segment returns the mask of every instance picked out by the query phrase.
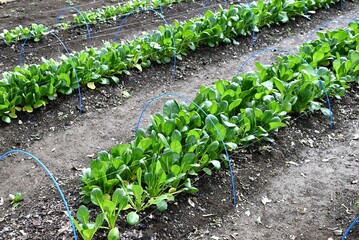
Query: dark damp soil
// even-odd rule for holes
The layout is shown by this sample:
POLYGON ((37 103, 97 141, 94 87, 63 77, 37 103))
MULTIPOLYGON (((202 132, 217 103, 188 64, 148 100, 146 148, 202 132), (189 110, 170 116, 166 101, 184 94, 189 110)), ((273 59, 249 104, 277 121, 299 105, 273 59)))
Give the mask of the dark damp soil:
MULTIPOLYGON (((293 116, 289 126, 272 135, 275 140, 273 144, 258 143, 248 149, 231 153, 238 199, 236 207, 232 205, 231 184, 228 171, 213 172, 212 176, 203 175, 193 180, 200 191, 195 194, 183 194, 170 204, 167 212, 161 214, 151 209, 141 214, 141 222, 135 227, 126 226, 122 218, 118 223, 123 239, 340 239, 341 235, 358 213, 353 204, 359 196, 358 192, 359 144, 359 88, 354 84, 342 100, 332 99, 334 118, 334 129, 328 129, 328 118, 319 114, 293 116)), ((341 11, 337 6, 317 12, 310 21, 299 18, 291 23, 262 30, 256 37, 256 46, 252 47, 250 38, 239 38, 240 45, 222 45, 215 48, 202 48, 178 63, 176 79, 171 79, 172 65, 154 66, 142 73, 134 72, 130 77, 122 78, 122 84, 117 86, 107 86, 91 90, 83 89, 84 113, 80 114, 78 110, 78 100, 76 94, 60 97, 55 101, 31 114, 22 114, 19 119, 8 125, 0 124, 0 154, 12 149, 23 149, 36 155, 56 177, 73 213, 81 204, 79 193, 81 168, 88 167, 88 162, 99 150, 108 149, 121 142, 127 142, 132 138, 139 114, 149 99, 159 94, 175 92, 192 98, 200 85, 208 85, 220 78, 228 79, 236 73, 240 66, 254 51, 268 47, 279 47, 294 51, 316 27, 339 16, 351 18, 359 11, 359 5, 347 2, 341 11), (126 99, 126 93, 132 96, 126 99)), ((42 169, 28 158, 18 154, 1 160, 0 179, 0 239, 72 239, 71 228, 60 198, 53 185, 42 169), (22 192, 24 200, 18 208, 12 209, 7 195, 22 192)), ((147 112, 140 126, 146 126, 150 114, 160 110, 163 101, 157 101, 147 112)), ((274 53, 268 53, 249 62, 244 70, 249 70, 257 59, 265 63, 273 60, 274 53)), ((346 21, 341 20, 330 28, 346 26, 346 21)), ((357 238, 358 232, 356 228, 350 239, 357 238)), ((43 9, 52 1, 43 0, 43 9)), ((11 66, 4 58, 0 64, 11 66)), ((52 15, 41 15, 42 20, 52 15)), ((25 3, 18 0, 10 4, 25 3)), ((28 58, 29 63, 37 59, 28 58)), ((100 235, 97 239, 105 238, 100 235)))

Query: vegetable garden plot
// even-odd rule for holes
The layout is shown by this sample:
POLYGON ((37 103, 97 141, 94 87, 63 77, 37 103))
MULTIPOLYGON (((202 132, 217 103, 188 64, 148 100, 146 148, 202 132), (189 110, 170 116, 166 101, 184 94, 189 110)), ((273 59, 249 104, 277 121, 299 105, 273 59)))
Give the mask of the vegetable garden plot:
POLYGON ((78 79, 77 83, 92 85, 96 83, 105 85, 119 83, 119 78, 113 75, 128 74, 130 69, 136 68, 140 71, 155 62, 162 64, 168 63, 174 54, 180 60, 190 52, 203 45, 213 47, 221 43, 237 43, 235 37, 249 34, 266 24, 285 22, 291 17, 301 14, 307 9, 315 9, 331 2, 331 1, 314 4, 299 1, 285 6, 281 1, 273 2, 261 2, 254 3, 249 7, 245 5, 233 5, 227 10, 223 10, 220 6, 218 14, 208 10, 203 18, 195 18, 193 22, 189 20, 184 23, 174 22, 174 26, 162 26, 152 34, 145 33, 142 38, 137 38, 127 44, 105 43, 105 47, 99 49, 93 48, 73 54, 75 55, 58 63, 47 59, 40 65, 32 65, 27 69, 14 68, 14 72, 9 72, 4 75, 2 90, 11 94, 3 94, 1 117, 4 122, 8 122, 17 117, 16 112, 23 107, 27 109, 44 105, 48 100, 55 99, 58 92, 64 94, 71 94, 74 89, 79 88, 73 83, 74 79, 78 79), (63 79, 57 76, 70 75, 68 79, 63 79), (53 81, 48 81, 49 74, 53 81), (22 96, 19 92, 24 92, 25 97, 22 96), (269 12, 275 10, 270 17, 269 12), (33 81, 27 81, 27 76, 33 81), (253 14, 257 14, 257 21, 253 14), (237 21, 234 25, 233 21, 237 21))

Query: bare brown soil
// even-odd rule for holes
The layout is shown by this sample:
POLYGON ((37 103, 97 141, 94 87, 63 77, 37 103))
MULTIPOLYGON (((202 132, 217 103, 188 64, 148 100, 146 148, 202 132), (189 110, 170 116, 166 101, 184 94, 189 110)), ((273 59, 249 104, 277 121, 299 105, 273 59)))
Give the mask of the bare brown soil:
MULTIPOLYGON (((198 194, 182 195, 162 214, 150 209, 142 215, 140 224, 132 228, 126 225, 122 219, 119 224, 123 239, 326 239, 340 239, 333 231, 345 230, 358 213, 352 206, 358 197, 359 137, 359 87, 354 85, 342 100, 332 100, 334 115, 334 129, 328 129, 329 119, 319 114, 298 116, 293 116, 290 125, 271 136, 277 140, 272 144, 256 144, 247 149, 232 153, 239 203, 234 207, 231 200, 229 173, 225 169, 210 176, 205 175, 193 180, 200 190, 198 194)), ((64 96, 31 114, 22 114, 18 120, 8 125, 0 124, 0 154, 12 149, 23 149, 34 154, 47 166, 57 179, 73 212, 81 203, 79 193, 81 167, 87 167, 91 155, 103 149, 109 149, 116 144, 129 141, 133 135, 139 113, 149 99, 161 93, 175 92, 192 98, 200 85, 208 85, 220 78, 230 79, 253 51, 269 47, 279 47, 294 51, 316 27, 339 16, 351 18, 359 11, 359 4, 346 2, 344 9, 340 11, 337 6, 317 13, 310 21, 299 18, 291 23, 262 30, 256 37, 256 46, 252 48, 250 38, 239 38, 240 46, 222 45, 215 48, 202 48, 178 63, 176 80, 171 80, 172 65, 155 66, 142 73, 135 72, 129 77, 124 77, 122 85, 97 88, 93 91, 84 89, 85 113, 79 114, 77 95, 64 96), (122 94, 123 89, 133 96, 127 99, 122 94)), ((19 154, 1 161, 0 176, 0 205, 0 239, 72 239, 68 218, 64 213, 64 208, 58 195, 44 171, 31 160, 19 154), (17 208, 12 210, 7 195, 21 192, 26 200, 17 208)), ((246 70, 252 69, 256 60, 266 63, 273 60, 274 52, 256 58, 248 63, 246 70)), ((17 1, 0 6, 0 15, 21 4, 27 1, 17 1)), ((161 109, 162 102, 158 101, 149 110, 141 126, 145 126, 150 114, 161 109)), ((331 24, 331 28, 346 26, 346 21, 342 20, 337 24, 331 24)), ((46 49, 35 48, 38 55, 47 54, 46 49)), ((42 0, 40 6, 50 6, 51 0, 42 0)), ((2 59, 0 65, 11 67, 8 60, 2 59)), ((184 14, 183 10, 178 10, 173 16, 184 14)), ((41 18, 52 17, 45 14, 41 18)), ((356 239, 357 235, 351 235, 352 239, 356 239)), ((101 46, 99 42, 93 44, 101 46)))

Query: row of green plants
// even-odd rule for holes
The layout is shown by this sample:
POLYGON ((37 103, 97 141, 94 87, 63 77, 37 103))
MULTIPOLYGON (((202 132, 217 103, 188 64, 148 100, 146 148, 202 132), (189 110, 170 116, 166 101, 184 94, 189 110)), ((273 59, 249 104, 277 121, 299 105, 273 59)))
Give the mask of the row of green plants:
POLYGON ((274 0, 270 2, 261 1, 251 3, 250 8, 245 5, 231 5, 229 9, 225 10, 220 7, 218 12, 207 11, 204 17, 194 18, 183 23, 176 21, 172 25, 160 26, 158 30, 151 34, 147 33, 127 43, 105 43, 104 48, 90 48, 76 53, 60 62, 44 59, 42 64, 38 65, 33 64, 20 67, 15 67, 13 72, 3 72, 3 78, 0 82, 0 116, 3 122, 10 123, 12 118, 17 118, 17 112, 22 111, 31 112, 36 108, 46 105, 48 101, 56 98, 58 94, 71 94, 78 86, 76 81, 77 76, 81 85, 119 83, 119 74, 130 74, 129 70, 135 68, 141 71, 155 62, 160 64, 169 63, 174 55, 175 48, 177 58, 180 59, 200 46, 208 46, 213 47, 221 43, 237 43, 234 38, 240 35, 249 35, 253 29, 257 32, 259 27, 272 24, 285 22, 297 15, 303 15, 305 11, 322 7, 334 2, 334 0, 308 0, 304 1, 300 0, 287 1, 283 0, 274 0), (252 22, 252 13, 255 18, 252 22))
MULTIPOLYGON (((111 20, 115 20, 138 9, 143 8, 159 9, 160 7, 183 2, 188 1, 186 0, 133 0, 131 1, 126 1, 126 3, 120 3, 113 6, 109 5, 92 11, 82 11, 81 14, 73 14, 73 22, 59 23, 54 27, 66 30, 73 23, 78 26, 82 26, 86 24, 91 25, 95 25, 99 23, 111 20)), ((33 23, 30 27, 24 27, 20 25, 10 30, 4 29, 2 33, 0 33, 0 37, 4 40, 5 44, 10 45, 16 42, 27 39, 36 42, 38 42, 51 31, 50 28, 46 27, 42 24, 33 23), (34 35, 30 35, 31 32, 34 35)))
POLYGON ((83 11, 80 13, 84 16, 78 15, 74 15, 74 20, 77 25, 84 25, 84 20, 89 24, 97 24, 98 22, 102 22, 110 20, 115 20, 119 17, 121 17, 136 10, 143 8, 160 9, 160 7, 179 3, 189 1, 187 0, 133 0, 133 1, 122 3, 112 6, 105 6, 99 9, 92 11, 83 11))
POLYGON ((299 48, 299 54, 277 57, 278 62, 270 65, 256 64, 256 70, 236 75, 232 80, 219 80, 209 87, 201 86, 192 103, 184 104, 171 99, 164 104, 162 112, 151 116, 151 122, 146 129, 139 129, 133 141, 113 147, 110 152, 100 151, 97 158, 90 161, 90 168, 83 169, 81 193, 85 203, 92 203, 100 208, 100 213, 93 224, 88 221, 89 211, 83 204, 77 213, 76 227, 84 239, 91 239, 104 222, 109 232, 108 239, 118 239, 120 233, 115 221, 121 216, 121 212, 125 211, 127 221, 131 226, 139 221, 138 213, 149 207, 154 206, 160 211, 167 210, 167 201, 173 201, 175 196, 182 192, 195 192, 199 190, 191 185, 191 180, 201 172, 211 174, 211 168, 220 169, 222 165, 228 165, 222 141, 230 151, 247 146, 252 143, 262 141, 273 141, 268 134, 287 124, 290 114, 321 110, 327 112, 321 99, 325 96, 324 86, 329 95, 339 98, 344 95, 350 83, 359 83, 359 22, 353 22, 346 28, 324 33, 318 33, 319 39, 305 44, 299 48), (85 235, 86 231, 92 234, 85 235))
POLYGON ((2 33, 0 33, 0 38, 4 40, 5 44, 9 45, 15 42, 19 41, 24 40, 29 37, 29 39, 33 40, 34 42, 38 42, 45 36, 49 34, 49 29, 42 24, 38 24, 34 23, 30 25, 32 26, 26 27, 22 27, 24 26, 20 25, 10 30, 4 29, 2 33))

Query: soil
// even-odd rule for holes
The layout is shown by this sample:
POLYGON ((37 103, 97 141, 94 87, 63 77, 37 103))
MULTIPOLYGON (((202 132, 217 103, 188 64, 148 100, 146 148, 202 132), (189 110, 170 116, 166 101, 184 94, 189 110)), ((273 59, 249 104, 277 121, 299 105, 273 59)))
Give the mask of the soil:
MULTIPOLYGON (((194 194, 183 194, 170 204, 167 212, 161 214, 152 209, 142 213, 141 221, 135 228, 125 225, 123 219, 118 222, 123 239, 340 239, 340 229, 343 233, 358 213, 352 206, 358 197, 359 137, 359 88, 354 84, 343 99, 331 99, 334 113, 334 128, 330 130, 328 118, 317 113, 309 115, 293 116, 289 125, 271 136, 276 140, 273 144, 257 143, 249 148, 231 153, 237 189, 238 204, 233 207, 229 172, 225 169, 210 176, 203 175, 193 180, 201 192, 194 194)), ((256 45, 252 47, 250 38, 238 38, 239 45, 221 45, 214 48, 201 48, 178 63, 176 79, 171 78, 173 65, 154 66, 142 73, 134 72, 128 77, 123 77, 121 85, 100 87, 95 90, 83 89, 84 113, 80 114, 78 110, 78 99, 76 95, 64 96, 31 114, 21 114, 18 119, 7 125, 2 123, 0 127, 0 154, 12 149, 23 149, 33 154, 41 160, 57 179, 73 212, 81 205, 79 193, 81 168, 88 167, 89 160, 100 150, 109 149, 117 143, 131 141, 140 111, 152 97, 162 93, 178 93, 192 99, 200 85, 208 85, 218 79, 230 79, 238 70, 240 66, 254 51, 269 47, 279 47, 295 52, 297 47, 319 26, 340 16, 338 23, 330 24, 329 28, 344 27, 347 23, 346 18, 352 19, 359 10, 359 4, 347 2, 342 10, 336 5, 329 9, 318 11, 309 21, 301 18, 284 25, 263 29, 256 36, 256 45), (131 93, 130 99, 125 97, 124 92, 131 93)), ((71 228, 60 198, 45 172, 29 158, 16 154, 1 161, 0 180, 0 239, 72 239, 71 228), (12 209, 7 195, 21 192, 25 199, 18 208, 12 209)), ((0 5, 0 16, 17 7, 22 7, 36 18, 36 10, 24 1, 15 1, 0 5)), ((250 70, 258 59, 264 63, 273 61, 275 55, 284 53, 274 51, 257 57, 250 61, 243 70, 250 70)), ((165 14, 168 19, 189 16, 185 4, 165 14)), ((150 114, 160 110, 164 100, 159 100, 149 108, 140 126, 146 127, 150 114)), ((42 41, 32 52, 42 56, 48 54, 46 42, 42 41)), ((11 57, 0 60, 4 70, 17 63, 17 59, 11 57)), ((56 5, 50 0, 38 1, 42 10, 56 5)), ((44 19, 53 18, 50 12, 42 12, 39 18, 44 19)), ((358 239, 358 230, 350 235, 351 239, 358 239)), ((105 29, 115 23, 106 23, 99 27, 105 29)), ((33 19, 22 22, 20 17, 18 23, 29 24, 33 19)), ((9 48, 2 45, 1 54, 9 48)), ((35 57, 26 60, 30 62, 37 62, 35 57)), ((101 42, 94 42, 93 46, 101 46, 101 42)), ((147 18, 146 13, 137 18, 147 18)), ((135 27, 131 31, 135 32, 139 30, 135 27)), ((11 21, 17 21, 15 15, 11 21)), ((84 48, 80 43, 78 49, 84 48)))

